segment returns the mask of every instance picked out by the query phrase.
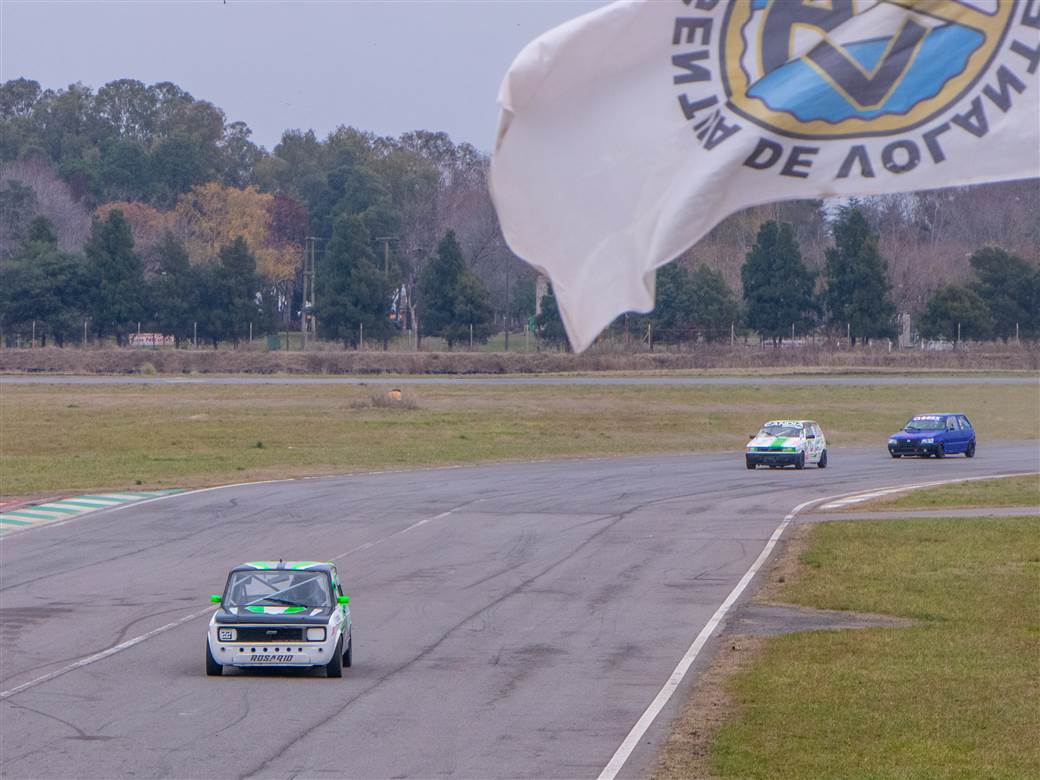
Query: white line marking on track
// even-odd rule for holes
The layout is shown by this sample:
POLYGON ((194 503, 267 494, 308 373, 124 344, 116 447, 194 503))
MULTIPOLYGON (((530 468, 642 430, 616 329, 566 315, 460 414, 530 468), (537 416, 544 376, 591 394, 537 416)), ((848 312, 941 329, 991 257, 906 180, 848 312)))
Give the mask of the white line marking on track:
MULTIPOLYGON (((774 531, 761 552, 721 605, 717 609, 696 637, 659 692, 637 721, 610 760, 598 776, 598 780, 614 780, 646 732, 680 685, 692 664, 718 625, 766 561, 786 528, 797 515, 809 506, 831 502, 850 494, 840 494, 806 501, 798 505, 787 514, 774 531)), ((945 480, 908 486, 906 490, 950 483, 1017 476, 1021 473, 945 480)))
POLYGON ((216 608, 208 608, 202 611, 193 613, 102 651, 78 660, 66 666, 24 683, 6 691, 0 692, 0 701, 4 699, 56 678, 76 669, 89 665, 129 648, 199 617, 211 613, 216 608))
POLYGON ((406 533, 409 531, 433 521, 445 518, 464 506, 477 502, 469 502, 441 513, 435 516, 425 518, 385 537, 364 544, 346 551, 330 558, 329 561, 334 561, 352 554, 358 552, 364 551, 384 542, 406 533))

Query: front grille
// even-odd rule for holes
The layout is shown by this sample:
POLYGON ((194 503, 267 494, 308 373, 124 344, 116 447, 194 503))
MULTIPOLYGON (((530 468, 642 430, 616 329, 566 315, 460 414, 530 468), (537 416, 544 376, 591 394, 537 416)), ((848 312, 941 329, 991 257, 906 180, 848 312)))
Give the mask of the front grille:
POLYGON ((300 627, 268 626, 237 627, 237 642, 282 642, 289 641, 293 642, 302 641, 304 637, 304 628, 300 627))

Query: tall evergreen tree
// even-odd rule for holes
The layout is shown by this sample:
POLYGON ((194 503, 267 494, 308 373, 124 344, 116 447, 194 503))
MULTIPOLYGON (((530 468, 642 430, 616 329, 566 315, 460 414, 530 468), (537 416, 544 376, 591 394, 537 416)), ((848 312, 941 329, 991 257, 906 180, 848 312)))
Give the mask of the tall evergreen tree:
POLYGON ((957 340, 959 335, 961 340, 987 339, 993 335, 993 321, 985 301, 973 290, 967 287, 951 285, 938 290, 929 301, 918 325, 919 333, 926 338, 942 338, 953 341, 957 340))
POLYGON ((804 263, 791 225, 770 220, 761 226, 751 251, 747 253, 741 273, 746 310, 745 318, 748 326, 764 338, 771 338, 776 345, 791 331, 792 325, 803 330, 812 324, 817 307, 813 297, 814 274, 804 263))
POLYGON ((192 338, 199 315, 203 278, 190 264, 188 254, 183 244, 171 233, 167 232, 160 241, 157 250, 159 262, 159 275, 151 281, 150 293, 156 324, 161 333, 174 336, 179 343, 192 338))
POLYGON ((1033 328, 1038 314, 1033 299, 1034 278, 1040 270, 1032 267, 1022 259, 996 247, 985 247, 975 252, 969 261, 977 279, 968 286, 985 301, 993 321, 993 335, 1004 340, 1014 336, 1018 324, 1020 335, 1037 335, 1033 328))
POLYGON ((392 329, 388 314, 392 291, 390 281, 377 267, 370 234, 361 215, 341 215, 335 222, 331 238, 321 259, 317 272, 321 282, 316 302, 316 313, 321 333, 335 338, 352 347, 358 346, 363 333, 364 340, 378 341, 385 339, 392 329))
POLYGON ((94 331, 99 338, 115 334, 119 343, 123 343, 125 335, 142 320, 147 319, 146 292, 142 263, 133 250, 133 241, 129 225, 120 210, 112 210, 104 221, 95 219, 90 237, 85 247, 89 274, 95 284, 87 306, 94 331))
POLYGON ((878 249, 878 236, 871 229, 861 210, 854 203, 842 208, 832 228, 836 246, 826 250, 826 287, 823 297, 829 324, 844 329, 847 325, 854 346, 858 338, 892 338, 898 331, 895 321, 895 306, 891 298, 891 286, 887 277, 887 264, 878 249))
MULTIPOLYGON (((237 343, 247 338, 251 332, 255 336, 265 333, 274 325, 273 296, 263 296, 263 279, 256 271, 256 259, 244 237, 238 236, 234 241, 219 248, 217 265, 192 270, 190 277, 199 289, 198 318, 200 335, 210 341, 215 349, 222 340, 231 340, 237 343)), ((172 261, 179 265, 182 258, 175 256, 172 261)))
POLYGON ((728 285, 720 272, 702 263, 690 276, 690 297, 695 325, 703 338, 710 341, 728 337, 732 326, 739 322, 741 317, 740 306, 735 294, 728 285))
POLYGON ((551 283, 542 297, 540 305, 541 310, 536 319, 537 334, 539 338, 554 346, 566 346, 568 342, 566 331, 562 321, 558 306, 551 283))
POLYGON ((426 265, 420 280, 420 326, 424 334, 444 338, 451 349, 455 343, 468 340, 471 325, 475 338, 485 341, 490 334, 493 316, 486 287, 467 268, 453 230, 448 232, 439 244, 436 254, 426 265))
POLYGON ((655 296, 655 308, 648 318, 651 326, 653 340, 668 343, 676 343, 689 340, 694 337, 694 315, 690 277, 686 267, 677 262, 672 262, 658 268, 656 273, 655 296))
POLYGON ((45 339, 50 335, 59 347, 81 334, 88 283, 85 266, 82 256, 59 251, 52 227, 45 218, 35 218, 29 226, 27 239, 19 251, 0 275, 0 321, 6 330, 28 336, 33 330, 32 323, 36 322, 36 337, 45 339))

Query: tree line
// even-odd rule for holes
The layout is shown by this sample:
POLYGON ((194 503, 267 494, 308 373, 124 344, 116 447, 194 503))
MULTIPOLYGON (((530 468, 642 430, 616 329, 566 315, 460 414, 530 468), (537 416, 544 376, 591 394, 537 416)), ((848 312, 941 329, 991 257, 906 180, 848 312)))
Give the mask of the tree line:
MULTIPOLYGON (((183 334, 183 318, 221 340, 241 339, 247 307, 237 305, 226 328, 205 308, 224 298, 207 293, 239 238, 253 261, 250 318, 255 333, 300 325, 303 258, 313 248, 317 277, 315 310, 323 335, 354 345, 359 338, 387 339, 401 322, 454 342, 481 340, 494 330, 521 327, 535 311, 535 274, 506 247, 488 194, 486 154, 441 132, 415 131, 393 139, 342 126, 321 139, 311 131, 287 130, 270 152, 251 141, 249 127, 167 81, 151 85, 123 78, 93 90, 80 84, 52 91, 27 78, 0 83, 0 273, 4 273, 4 329, 10 336, 27 330, 33 320, 55 339, 69 328, 48 323, 89 319, 113 337, 119 333, 92 303, 29 319, 32 312, 53 311, 80 282, 103 297, 104 278, 93 264, 99 232, 117 211, 126 225, 142 275, 131 274, 142 296, 125 298, 143 323, 181 322, 168 332, 183 334), (158 302, 173 302, 184 317, 160 316, 158 302), (33 292, 39 299, 16 299, 7 288, 33 292), (45 291, 44 276, 62 289, 45 291), (33 220, 47 219, 49 232, 33 220)), ((914 313, 924 334, 961 329, 962 338, 1006 337, 1016 323, 1023 338, 1036 333, 1030 299, 1040 246, 1040 189, 1034 180, 863 200, 855 204, 856 220, 820 201, 795 201, 747 209, 723 221, 691 251, 657 273, 657 308, 652 315, 627 315, 613 327, 660 342, 726 338, 735 330, 752 330, 774 340, 820 326, 868 339, 894 333, 894 310, 914 313), (981 245, 993 245, 998 260, 973 259, 981 245), (1015 284, 999 283, 1005 271, 1015 284)), ((551 292, 542 302, 537 332, 552 343, 564 341, 551 292)), ((138 320, 115 316, 122 330, 138 320)))
MULTIPOLYGON (((636 329, 643 339, 665 343, 721 340, 750 331, 778 346, 787 337, 803 336, 820 329, 833 335, 848 337, 853 347, 861 340, 897 338, 899 327, 888 265, 880 250, 880 239, 859 202, 854 200, 840 207, 829 226, 834 245, 824 248, 825 262, 822 275, 810 268, 803 258, 795 225, 770 219, 762 224, 741 269, 742 301, 738 299, 719 272, 701 264, 692 272, 679 262, 658 268, 655 312, 623 318, 624 327, 636 329)), ((917 332, 924 339, 968 340, 1040 338, 1040 268, 998 247, 981 247, 969 257, 973 277, 965 284, 943 285, 927 301, 917 323, 917 332)), ((564 343, 565 335, 551 290, 543 300, 538 324, 541 334, 550 342, 564 343)))

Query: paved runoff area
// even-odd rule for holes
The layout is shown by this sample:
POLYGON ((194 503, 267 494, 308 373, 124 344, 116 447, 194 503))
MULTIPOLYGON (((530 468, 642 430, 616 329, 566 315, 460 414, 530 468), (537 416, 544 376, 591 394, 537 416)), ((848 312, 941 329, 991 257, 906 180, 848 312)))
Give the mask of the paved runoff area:
POLYGON ((0 536, 29 527, 71 519, 92 512, 181 492, 177 489, 156 491, 136 491, 101 493, 78 496, 34 504, 0 504, 0 536))
POLYGON ((1038 471, 1040 458, 1036 442, 985 442, 974 459, 892 460, 883 449, 833 449, 828 469, 746 471, 742 452, 492 465, 283 481, 188 492, 8 535, 0 546, 3 661, 0 677, 0 774, 9 778, 106 777, 312 778, 499 777, 644 777, 693 680, 703 670, 735 608, 751 595, 784 527, 802 516, 794 511, 852 494, 941 480, 1038 471), (322 671, 241 671, 210 679, 204 672, 205 630, 213 608, 207 596, 222 589, 228 568, 242 561, 276 558, 336 561, 350 597, 354 623, 354 664, 341 679, 326 679, 322 671))

